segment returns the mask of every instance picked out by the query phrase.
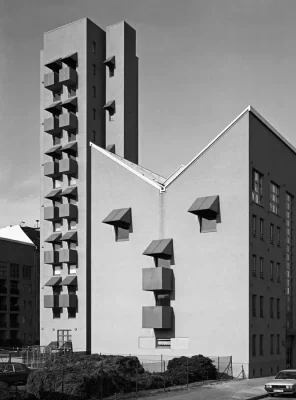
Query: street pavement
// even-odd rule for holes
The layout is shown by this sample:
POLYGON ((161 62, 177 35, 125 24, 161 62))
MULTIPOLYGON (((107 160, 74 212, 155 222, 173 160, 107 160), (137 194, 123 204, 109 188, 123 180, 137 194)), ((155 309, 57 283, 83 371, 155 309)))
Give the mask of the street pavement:
MULTIPOLYGON (((265 378, 247 379, 238 380, 222 382, 215 382, 196 387, 192 386, 181 390, 159 393, 152 396, 145 397, 145 400, 212 400, 250 400, 265 397, 266 393, 264 389, 264 385, 270 378, 266 376, 265 378)), ((281 399, 277 396, 277 400, 281 399)))

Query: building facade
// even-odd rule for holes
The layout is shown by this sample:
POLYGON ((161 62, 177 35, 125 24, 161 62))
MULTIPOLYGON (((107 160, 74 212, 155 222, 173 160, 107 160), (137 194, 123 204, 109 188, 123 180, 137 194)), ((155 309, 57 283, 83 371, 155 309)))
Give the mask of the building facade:
POLYGON ((40 322, 39 324, 40 307, 39 288, 40 276, 39 231, 34 228, 26 227, 21 227, 18 225, 0 229, 0 252, 1 256, 0 267, 0 343, 1 347, 8 346, 30 346, 39 343, 40 322))
POLYGON ((168 179, 138 165, 138 66, 135 31, 124 22, 108 27, 105 32, 86 18, 45 34, 41 63, 41 146, 43 179, 41 205, 41 345, 53 343, 60 347, 70 342, 75 350, 108 353, 175 356, 199 354, 233 355, 233 363, 244 367, 248 377, 268 376, 287 366, 295 366, 293 261, 294 241, 293 231, 296 188, 293 182, 293 165, 296 161, 295 149, 250 106, 246 109, 201 152, 185 166, 181 166, 168 179), (279 159, 287 160, 288 169, 279 159))

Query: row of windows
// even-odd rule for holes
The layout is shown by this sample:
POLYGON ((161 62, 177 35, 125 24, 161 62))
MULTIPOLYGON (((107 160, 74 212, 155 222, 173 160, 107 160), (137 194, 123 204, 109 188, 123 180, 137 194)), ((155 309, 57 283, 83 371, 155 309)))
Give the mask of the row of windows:
MULTIPOLYGON (((270 367, 270 375, 273 376, 274 374, 274 368, 272 367, 270 367)), ((263 368, 260 368, 260 375, 262 378, 263 374, 263 370, 264 372, 263 368)), ((256 377, 256 371, 254 368, 252 371, 253 375, 253 377, 256 377)), ((276 372, 279 372, 280 369, 278 365, 276 368, 276 372)))
MULTIPOLYGON (((7 278, 8 276, 8 270, 9 272, 9 276, 12 278, 19 278, 20 276, 20 271, 21 269, 19 264, 13 263, 4 262, 0 261, 0 278, 7 278)), ((32 279, 32 266, 28 265, 22 265, 22 278, 27 280, 32 279)))
MULTIPOLYGON (((281 264, 277 262, 276 265, 276 272, 274 266, 274 261, 270 261, 269 276, 271 281, 274 281, 276 278, 276 282, 280 283, 281 279, 281 264)), ((253 277, 257 277, 257 256, 253 254, 252 259, 252 275, 253 277)), ((259 275, 261 279, 264 279, 264 258, 260 256, 259 261, 259 275)))
MULTIPOLYGON (((75 264, 69 264, 68 267, 68 275, 75 275, 77 272, 77 265, 75 264)), ((60 276, 62 273, 62 265, 54 265, 53 268, 53 275, 56 276, 60 276)))
MULTIPOLYGON (((270 297, 269 300, 269 317, 271 318, 275 318, 274 309, 275 301, 274 297, 270 297)), ((257 317, 257 295, 253 294, 252 297, 252 315, 253 317, 257 317)), ((264 318, 264 296, 260 296, 259 299, 259 314, 260 318, 264 318)), ((279 319, 281 318, 280 311, 281 307, 280 306, 280 300, 278 297, 276 300, 276 318, 279 319)))
MULTIPOLYGON (((258 335, 254 334, 252 336, 252 355, 254 356, 258 355, 257 344, 257 336, 259 336, 259 355, 262 356, 264 355, 264 336, 267 336, 262 334, 258 335)), ((275 354, 280 355, 280 336, 279 334, 275 335, 274 334, 270 334, 269 345, 269 352, 270 356, 275 354)))
MULTIPOLYGON (((276 242, 277 246, 280 246, 281 242, 281 230, 279 226, 276 227, 276 230, 274 224, 271 223, 269 233, 270 231, 269 240, 270 238, 270 243, 273 244, 276 242)), ((253 214, 252 219, 252 234, 255 238, 257 235, 257 216, 253 214)), ((263 240, 264 238, 264 219, 260 217, 259 222, 259 231, 260 239, 263 240)))
MULTIPOLYGON (((263 174, 262 174, 258 171, 254 169, 253 168, 252 177, 252 200, 256 203, 260 205, 263 205, 264 198, 263 193, 263 174)), ((271 181, 270 183, 269 204, 269 210, 275 214, 277 215, 279 214, 280 200, 280 187, 275 183, 271 181)))

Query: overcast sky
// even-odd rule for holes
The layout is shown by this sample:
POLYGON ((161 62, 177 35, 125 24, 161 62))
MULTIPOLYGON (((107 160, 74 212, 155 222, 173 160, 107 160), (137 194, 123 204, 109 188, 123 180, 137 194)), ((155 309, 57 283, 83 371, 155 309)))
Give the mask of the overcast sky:
POLYGON ((181 164, 186 164, 247 106, 251 104, 276 128, 296 146, 294 119, 295 112, 296 62, 296 0, 0 0, 0 227, 25 221, 30 226, 39 218, 39 185, 40 177, 39 142, 39 53, 43 46, 43 33, 87 16, 102 28, 126 19, 137 31, 137 52, 140 68, 140 165, 167 176, 181 164))

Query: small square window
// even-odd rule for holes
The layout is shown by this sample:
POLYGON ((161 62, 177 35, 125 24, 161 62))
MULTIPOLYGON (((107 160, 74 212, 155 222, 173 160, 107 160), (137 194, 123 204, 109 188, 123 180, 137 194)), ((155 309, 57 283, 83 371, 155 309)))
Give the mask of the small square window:
POLYGON ((92 43, 92 52, 95 53, 96 53, 96 43, 94 40, 92 43))
POLYGON ((56 276, 62 275, 61 274, 62 267, 59 265, 57 265, 53 267, 53 274, 56 276))
POLYGON ((76 274, 77 272, 77 265, 69 265, 69 274, 76 274))
POLYGON ((76 229, 77 227, 77 222, 76 220, 73 220, 69 221, 69 229, 72 230, 76 229))
POLYGON ((54 320, 56 318, 61 318, 61 308, 53 308, 53 316, 54 320))
POLYGON ((217 223, 216 219, 210 220, 200 217, 196 217, 199 218, 200 224, 200 232, 203 233, 216 232, 217 230, 217 223))
POLYGON ((109 114, 109 121, 114 121, 115 119, 115 115, 110 113, 109 114))
POLYGON ((76 318, 76 308, 68 308, 68 318, 76 318))
POLYGON ((93 64, 93 76, 96 76, 96 64, 93 64))

